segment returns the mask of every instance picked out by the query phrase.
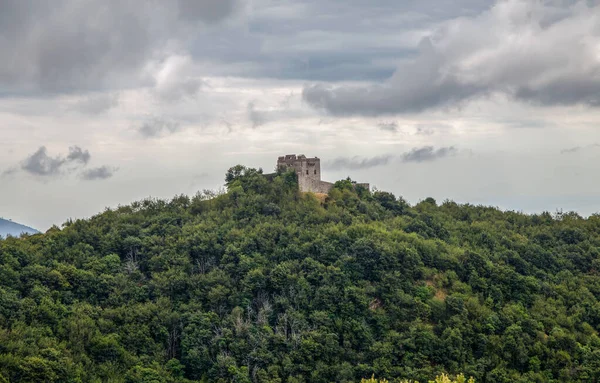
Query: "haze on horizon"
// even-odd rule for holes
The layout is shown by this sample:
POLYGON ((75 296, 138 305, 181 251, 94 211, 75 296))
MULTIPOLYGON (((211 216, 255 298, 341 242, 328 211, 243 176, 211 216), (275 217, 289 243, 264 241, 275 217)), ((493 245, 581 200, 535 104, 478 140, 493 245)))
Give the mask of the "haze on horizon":
POLYGON ((0 207, 0 215, 42 230, 71 218, 88 217, 111 207, 147 197, 169 198, 178 194, 222 187, 225 170, 237 163, 272 170, 279 155, 295 153, 321 157, 324 180, 352 177, 415 202, 430 196, 527 212, 574 210, 585 216, 600 211, 600 129, 600 6, 598 1, 460 0, 454 2, 371 0, 180 0, 169 2, 130 0, 60 0, 49 2, 30 0, 0 0, 0 207))

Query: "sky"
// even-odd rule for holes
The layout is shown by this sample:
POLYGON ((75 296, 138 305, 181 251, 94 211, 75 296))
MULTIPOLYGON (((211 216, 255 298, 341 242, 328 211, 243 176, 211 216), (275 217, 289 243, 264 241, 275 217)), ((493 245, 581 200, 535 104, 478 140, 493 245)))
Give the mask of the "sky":
POLYGON ((0 216, 43 230, 71 219, 84 218, 145 198, 170 198, 179 194, 193 195, 201 189, 222 189, 226 170, 237 163, 271 172, 278 156, 295 153, 321 157, 323 179, 331 181, 349 177, 402 197, 414 204, 428 197, 531 213, 574 210, 585 216, 600 212, 600 1, 466 0, 103 0, 0 0, 0 216))

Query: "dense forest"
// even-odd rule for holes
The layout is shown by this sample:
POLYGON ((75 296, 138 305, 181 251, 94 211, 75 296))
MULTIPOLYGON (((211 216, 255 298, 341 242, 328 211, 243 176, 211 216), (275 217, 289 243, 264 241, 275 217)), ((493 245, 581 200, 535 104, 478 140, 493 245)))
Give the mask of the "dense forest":
POLYGON ((178 196, 169 201, 149 199, 108 210, 87 220, 74 220, 40 234, 0 240, 0 382, 290 382, 358 382, 368 378, 427 381, 443 373, 473 377, 476 382, 600 382, 600 256, 600 215, 583 218, 573 212, 532 215, 427 198, 413 206, 388 192, 364 190, 347 180, 337 182, 328 196, 299 193, 294 172, 283 172, 267 177, 259 170, 237 166, 226 172, 226 193, 204 192, 192 197, 178 196))

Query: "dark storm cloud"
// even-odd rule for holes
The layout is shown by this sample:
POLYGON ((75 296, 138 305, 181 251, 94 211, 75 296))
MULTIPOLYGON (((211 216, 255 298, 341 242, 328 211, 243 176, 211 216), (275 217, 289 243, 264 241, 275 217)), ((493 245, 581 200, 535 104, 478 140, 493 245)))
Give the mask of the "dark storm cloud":
POLYGON ((418 112, 431 108, 460 102, 486 91, 484 87, 474 84, 461 83, 457 76, 443 72, 442 59, 435 51, 429 39, 423 39, 419 47, 419 55, 417 59, 403 64, 399 67, 393 77, 387 83, 365 86, 330 86, 316 85, 305 87, 303 91, 303 99, 313 107, 324 110, 334 115, 363 115, 372 116, 401 113, 418 112))
MULTIPOLYGON (((249 4, 248 0, 177 0, 173 2, 133 0, 58 0, 49 2, 32 0, 0 0, 0 51, 4 53, 0 66, 0 94, 74 92, 94 90, 113 90, 152 85, 152 78, 144 71, 150 61, 163 59, 174 52, 189 52, 196 62, 203 62, 206 75, 234 75, 248 77, 266 77, 320 80, 383 79, 392 73, 397 59, 414 54, 414 44, 397 38, 404 33, 428 28, 443 19, 476 14, 490 5, 490 1, 458 0, 451 5, 433 0, 399 2, 386 0, 358 1, 320 1, 316 0, 276 2, 257 0, 249 4)), ((197 90, 199 82, 187 80, 180 88, 184 95, 197 90)))
MULTIPOLYGON (((261 37, 258 41, 246 35, 241 50, 258 49, 269 60, 261 61, 262 76, 324 81, 371 80, 388 78, 393 72, 398 60, 415 55, 418 36, 424 34, 440 21, 457 17, 474 15, 490 7, 491 1, 460 0, 452 2, 442 2, 434 0, 408 1, 374 0, 333 0, 329 1, 315 0, 279 2, 266 1, 255 7, 253 16, 250 20, 251 30, 261 37)), ((248 53, 247 59, 253 60, 258 56, 248 53)))
POLYGON ((30 0, 5 0, 2 7, 5 17, 13 19, 17 27, 0 23, 0 32, 5 33, 7 29, 16 34, 13 39, 0 40, 0 50, 9 53, 9 59, 0 64, 0 79, 9 86, 17 89, 34 90, 39 89, 52 92, 94 88, 106 86, 108 81, 113 80, 140 67, 145 61, 154 41, 152 33, 144 20, 148 13, 127 1, 86 2, 85 7, 81 2, 62 0, 46 3, 30 0))
POLYGON ((136 130, 143 136, 147 138, 159 137, 159 136, 171 134, 178 132, 181 128, 180 123, 175 121, 170 120, 160 117, 153 117, 143 122, 136 130))
POLYGON ((21 169, 26 172, 38 176, 55 176, 60 174, 64 171, 69 171, 78 166, 85 166, 90 160, 90 153, 86 150, 84 150, 77 146, 69 147, 69 154, 65 157, 59 155, 55 156, 48 155, 47 148, 43 146, 26 158, 21 164, 21 169))
POLYGON ((371 84, 350 86, 346 85, 334 86, 325 84, 309 85, 304 88, 303 97, 307 103, 330 114, 339 116, 354 115, 374 116, 404 113, 416 113, 431 109, 459 106, 467 101, 493 94, 504 94, 516 100, 548 106, 581 104, 594 107, 600 106, 600 58, 597 51, 597 42, 600 37, 600 19, 596 16, 600 10, 597 4, 579 2, 560 5, 554 2, 539 3, 508 0, 496 3, 492 9, 474 17, 451 20, 441 24, 430 36, 422 40, 416 57, 404 59, 388 80, 371 84), (516 45, 510 37, 523 36, 516 45))
MULTIPOLYGON (((156 93, 161 101, 171 101, 196 95, 204 83, 198 76, 220 75, 265 78, 290 78, 325 82, 304 87, 303 98, 309 105, 333 115, 383 116, 459 106, 471 100, 499 93, 524 102, 545 105, 600 105, 600 66, 596 44, 600 36, 597 4, 593 2, 542 2, 511 0, 497 1, 460 0, 456 2, 371 0, 315 0, 278 2, 259 0, 249 3, 245 0, 178 0, 174 2, 145 2, 141 0, 89 0, 83 3, 75 0, 38 1, 32 0, 0 0, 0 51, 4 53, 0 65, 0 94, 46 93, 112 90, 144 86, 157 86, 156 93), (153 72, 156 64, 175 54, 190 55, 192 65, 203 69, 201 74, 180 74, 165 84, 158 84, 153 72), (335 84, 347 80, 365 80, 365 85, 335 84), (521 36, 516 44, 512 36, 521 36)), ((78 109, 85 113, 101 113, 115 106, 115 98, 83 100, 78 109)), ((256 127, 257 116, 258 110, 249 107, 249 118, 256 127)))
POLYGON ((100 167, 89 169, 85 171, 81 174, 81 179, 91 181, 94 180, 102 180, 106 179, 111 178, 118 169, 110 167, 105 165, 100 167))
POLYGON ((359 169, 365 169, 388 164, 393 157, 394 156, 388 155, 381 156, 377 156, 369 158, 364 158, 356 156, 354 157, 339 157, 333 160, 327 164, 327 167, 333 169, 333 170, 350 169, 354 170, 359 169))
MULTIPOLYGON (((549 106, 560 105, 584 104, 595 107, 600 106, 600 77, 586 74, 574 74, 565 78, 558 79, 554 81, 540 86, 528 85, 523 86, 517 89, 515 93, 516 98, 536 104, 549 106)), ((600 70, 600 65, 595 69, 600 70)))
POLYGON ((50 2, 43 2, 32 0, 0 0, 0 49, 3 53, 3 58, 0 62, 0 83, 5 91, 24 92, 69 92, 81 90, 135 86, 150 81, 141 74, 143 66, 165 47, 169 41, 186 42, 189 22, 197 21, 215 23, 222 20, 232 13, 237 2, 230 0, 179 0, 177 5, 170 2, 146 2, 139 0, 117 0, 95 1, 58 0, 50 2))
POLYGON ((456 155, 458 151, 454 146, 443 147, 436 149, 432 146, 425 146, 418 148, 414 148, 410 151, 402 155, 401 158, 403 162, 421 162, 432 161, 450 156, 456 155))

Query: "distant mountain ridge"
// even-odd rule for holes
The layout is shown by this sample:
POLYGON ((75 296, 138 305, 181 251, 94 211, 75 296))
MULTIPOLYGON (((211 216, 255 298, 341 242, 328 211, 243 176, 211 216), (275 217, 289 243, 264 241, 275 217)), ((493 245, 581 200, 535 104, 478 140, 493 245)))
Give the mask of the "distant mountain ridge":
POLYGON ((39 231, 30 227, 13 222, 13 221, 0 218, 0 237, 5 237, 9 235, 14 236, 19 236, 24 233, 33 234, 39 233, 39 231))

